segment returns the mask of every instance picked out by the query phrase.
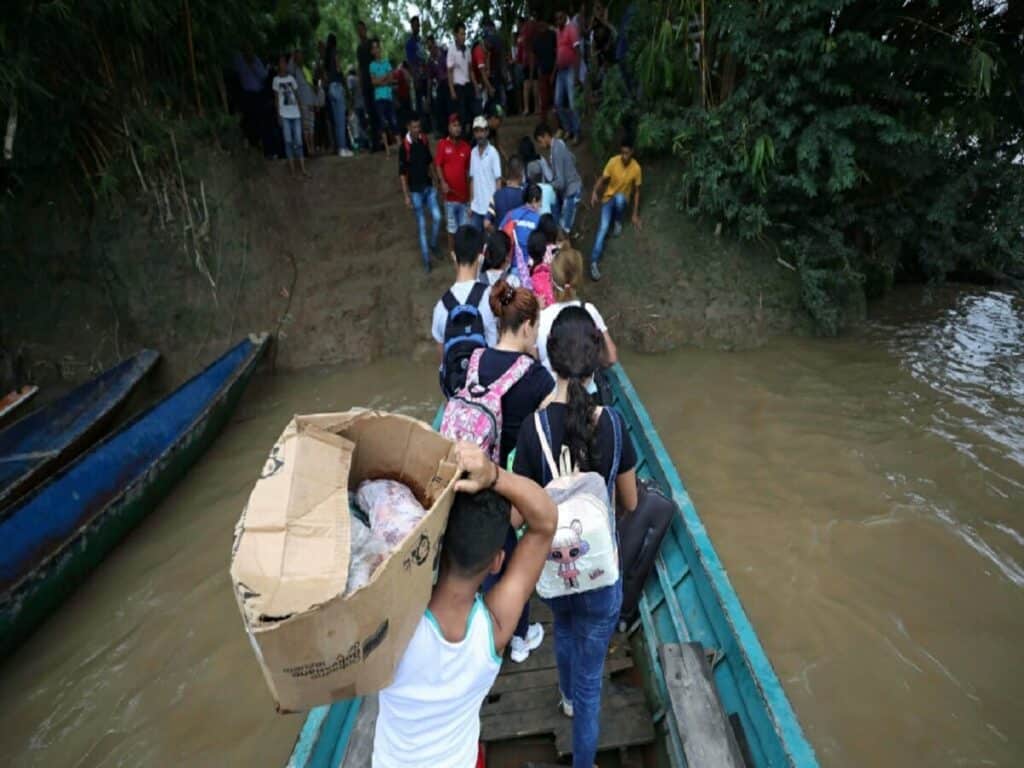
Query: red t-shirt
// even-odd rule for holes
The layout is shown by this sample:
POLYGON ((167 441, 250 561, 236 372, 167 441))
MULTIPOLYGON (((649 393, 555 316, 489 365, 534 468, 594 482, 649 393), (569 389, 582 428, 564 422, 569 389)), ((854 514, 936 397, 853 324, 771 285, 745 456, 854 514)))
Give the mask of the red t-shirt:
POLYGON ((473 47, 471 56, 473 71, 479 73, 480 69, 487 69, 487 59, 483 44, 479 43, 473 47))
POLYGON ((455 141, 448 136, 439 141, 436 149, 435 162, 444 180, 449 188, 446 200, 451 202, 462 203, 469 203, 469 194, 468 175, 471 157, 471 147, 465 140, 459 139, 455 141))
POLYGON ((533 20, 527 20, 520 29, 517 39, 516 59, 521 65, 528 66, 533 61, 533 41, 536 35, 537 27, 537 23, 533 20))
POLYGON ((575 46, 579 39, 578 31, 573 23, 567 22, 562 28, 557 31, 557 45, 556 68, 560 70, 570 68, 575 68, 579 63, 579 55, 578 50, 575 46))

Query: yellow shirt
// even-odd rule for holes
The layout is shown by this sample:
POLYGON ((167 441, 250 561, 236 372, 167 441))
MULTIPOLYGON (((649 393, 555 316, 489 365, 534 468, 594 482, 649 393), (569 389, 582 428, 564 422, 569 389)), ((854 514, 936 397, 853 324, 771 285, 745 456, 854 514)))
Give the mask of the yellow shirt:
POLYGON ((602 175, 609 179, 604 191, 602 202, 607 202, 617 194, 622 193, 629 199, 634 191, 642 185, 642 172, 639 164, 634 157, 627 167, 623 165, 621 155, 616 155, 607 162, 602 175))

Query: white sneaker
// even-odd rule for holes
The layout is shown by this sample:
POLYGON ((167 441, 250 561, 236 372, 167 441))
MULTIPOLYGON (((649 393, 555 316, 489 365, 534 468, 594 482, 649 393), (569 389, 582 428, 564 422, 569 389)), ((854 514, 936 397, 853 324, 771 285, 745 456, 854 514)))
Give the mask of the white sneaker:
POLYGON ((590 266, 590 276, 593 281, 599 281, 601 278, 601 273, 596 262, 592 262, 590 266))
POLYGON ((574 715, 574 711, 572 702, 567 700, 560 692, 560 702, 559 706, 560 710, 565 717, 572 718, 574 715))
POLYGON ((512 637, 510 649, 510 659, 515 663, 523 663, 528 659, 530 652, 536 649, 542 644, 544 637, 544 633, 543 626, 539 623, 534 623, 529 626, 525 640, 516 636, 512 637))
POLYGON ((614 225, 612 235, 614 237, 619 237, 622 232, 622 223, 617 221, 614 225))
POLYGON ((353 157, 353 152, 348 149, 341 149, 338 153, 338 157, 353 157))

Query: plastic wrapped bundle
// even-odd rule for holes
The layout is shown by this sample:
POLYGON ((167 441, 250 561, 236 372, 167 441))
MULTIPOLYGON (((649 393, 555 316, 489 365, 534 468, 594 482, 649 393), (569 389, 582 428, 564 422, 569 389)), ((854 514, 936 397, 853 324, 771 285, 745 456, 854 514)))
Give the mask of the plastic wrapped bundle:
POLYGON ((383 562, 389 551, 388 544, 367 527, 358 516, 352 513, 351 522, 351 542, 349 568, 345 594, 349 594, 368 583, 378 566, 383 562))
POLYGON ((404 539, 426 514, 425 510, 408 487, 396 481, 385 480, 368 480, 361 483, 357 490, 357 505, 367 513, 373 533, 384 540, 391 549, 401 543, 404 539))

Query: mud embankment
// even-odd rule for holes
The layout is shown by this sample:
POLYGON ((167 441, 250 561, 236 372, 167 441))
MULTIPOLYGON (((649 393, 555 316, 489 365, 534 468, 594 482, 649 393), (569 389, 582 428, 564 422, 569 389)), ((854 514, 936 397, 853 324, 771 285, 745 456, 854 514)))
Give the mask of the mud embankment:
MULTIPOLYGON (((85 221, 79 207, 44 198, 35 201, 16 242, 1 245, 5 276, 0 283, 0 342, 9 361, 16 358, 29 378, 41 384, 74 383, 145 345, 164 353, 163 380, 168 383, 184 378, 247 331, 276 331, 275 365, 285 368, 372 360, 383 356, 434 354, 429 334, 430 309, 450 280, 450 267, 441 263, 428 278, 420 268, 413 217, 402 202, 395 157, 317 158, 309 163, 312 179, 290 179, 284 163, 209 151, 204 157, 195 187, 192 225, 202 236, 193 237, 179 208, 176 217, 140 191, 136 200, 85 221)), ((769 256, 715 237, 677 211, 668 175, 652 162, 646 166, 642 231, 626 227, 623 237, 610 241, 602 266, 605 280, 584 286, 584 296, 598 304, 621 344, 649 352, 687 344, 740 347, 762 344, 771 334, 806 328, 794 275, 769 256)), ((510 120, 501 133, 507 150, 533 128, 532 123, 510 120)), ((582 250, 588 254, 599 212, 581 210, 582 250)), ((598 165, 580 148, 581 167, 589 190, 598 165)))

